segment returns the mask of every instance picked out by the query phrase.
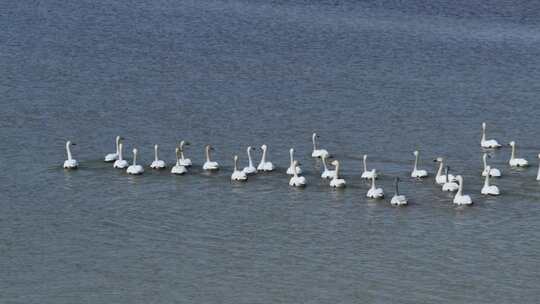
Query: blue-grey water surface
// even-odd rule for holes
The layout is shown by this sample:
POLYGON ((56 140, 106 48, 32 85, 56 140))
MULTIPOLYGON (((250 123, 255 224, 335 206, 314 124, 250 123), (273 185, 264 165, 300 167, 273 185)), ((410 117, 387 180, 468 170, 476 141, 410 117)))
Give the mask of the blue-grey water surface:
POLYGON ((535 1, 276 1, 218 0, 166 1, 6 1, 0 7, 0 170, 0 303, 539 303, 540 297, 540 183, 535 181, 538 162, 540 113, 540 4, 535 1), (151 163, 154 143, 160 143, 162 159, 172 163, 176 141, 183 139, 193 142, 186 153, 195 163, 187 176, 172 176, 168 171, 153 172, 147 167, 143 176, 131 177, 101 161, 112 150, 116 134, 124 135, 127 156, 135 145, 145 166, 151 163), (490 163, 503 171, 503 177, 493 181, 503 190, 500 197, 482 198, 480 122, 488 121, 488 135, 505 144, 515 139, 519 154, 533 164, 527 170, 512 170, 507 166, 509 147, 491 153, 490 163), (432 177, 420 182, 409 178, 415 148, 421 150, 421 166, 434 174, 434 157, 446 156, 453 173, 463 174, 465 191, 476 203, 469 208, 455 208, 450 195, 441 192, 432 177), (238 153, 245 166, 245 147, 269 144, 270 160, 278 165, 277 172, 252 177, 246 184, 230 183, 233 154, 238 153), (348 188, 336 192, 318 177, 321 164, 311 158, 311 132, 318 131, 322 145, 341 161, 348 188), (361 180, 361 155, 369 154, 369 165, 383 172, 379 182, 388 196, 383 202, 365 199, 368 184, 361 180), (294 147, 310 184, 303 190, 289 188, 286 174, 289 147, 294 147), (216 174, 202 173, 203 145, 211 143, 223 170, 216 174), (407 208, 392 208, 389 203, 394 175, 402 178, 401 190, 411 202, 407 208), (78 142, 72 151, 82 166, 74 172, 61 169, 66 139, 78 142))

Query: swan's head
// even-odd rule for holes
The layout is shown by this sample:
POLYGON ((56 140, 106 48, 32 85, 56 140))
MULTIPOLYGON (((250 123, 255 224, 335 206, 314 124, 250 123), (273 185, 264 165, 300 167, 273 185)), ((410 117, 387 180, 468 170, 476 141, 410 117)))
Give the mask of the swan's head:
POLYGON ((441 157, 436 157, 438 158, 434 159, 434 162, 442 162, 445 160, 441 157))
POLYGON ((247 152, 254 150, 253 149, 253 147, 252 146, 248 146, 247 148, 247 152))
POLYGON ((400 182, 400 178, 399 177, 395 177, 395 182, 396 184, 400 182))
POLYGON ((317 133, 314 132, 312 135, 312 138, 313 140, 317 138, 318 137, 317 133))
POLYGON ((158 144, 155 144, 154 147, 155 150, 158 150, 159 146, 158 144))
POLYGON ((179 145, 182 149, 184 146, 189 146, 190 144, 191 143, 183 140, 182 140, 179 145))
POLYGON ((233 158, 236 163, 238 160, 238 155, 234 155, 234 158, 233 158))
POLYGON ((122 138, 122 137, 118 135, 117 137, 116 135, 116 142, 119 142, 122 138))
POLYGON ((463 182, 463 177, 461 175, 457 175, 455 178, 459 184, 462 184, 463 182))
POLYGON ((515 141, 512 141, 508 144, 513 147, 514 145, 515 147, 515 141))
POLYGON ((133 154, 135 155, 139 152, 138 151, 135 147, 133 150, 133 154))
POLYGON ((540 159, 540 154, 538 154, 538 158, 540 159))
POLYGON ((122 150, 123 148, 123 144, 121 141, 119 144, 119 149, 122 150))
POLYGON ((294 148, 290 148, 289 152, 291 153, 289 154, 293 154, 294 152, 294 148))
POLYGON ((67 141, 66 144, 66 146, 75 146, 76 144, 76 143, 69 141, 67 141))
POLYGON ((266 151, 267 150, 267 146, 268 145, 264 144, 261 146, 261 150, 266 151))
POLYGON ((213 151, 214 149, 211 145, 207 144, 205 147, 206 150, 209 151, 213 151))
POLYGON ((482 122, 482 129, 486 129, 486 123, 484 122, 482 122))
POLYGON ((418 156, 419 155, 419 151, 415 150, 413 153, 414 156, 418 156))
POLYGON ((367 154, 364 154, 363 156, 363 160, 366 161, 367 157, 367 154))
POLYGON ((339 162, 338 160, 334 160, 334 162, 333 160, 331 164, 334 166, 336 166, 340 163, 339 162))

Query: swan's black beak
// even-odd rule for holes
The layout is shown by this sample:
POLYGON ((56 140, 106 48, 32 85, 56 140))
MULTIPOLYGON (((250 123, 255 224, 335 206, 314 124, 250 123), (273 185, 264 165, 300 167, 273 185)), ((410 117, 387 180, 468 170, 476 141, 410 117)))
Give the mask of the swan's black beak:
POLYGON ((72 146, 76 146, 77 144, 73 142, 71 144, 72 146))
POLYGON ((184 145, 190 145, 190 142, 184 142, 184 145))

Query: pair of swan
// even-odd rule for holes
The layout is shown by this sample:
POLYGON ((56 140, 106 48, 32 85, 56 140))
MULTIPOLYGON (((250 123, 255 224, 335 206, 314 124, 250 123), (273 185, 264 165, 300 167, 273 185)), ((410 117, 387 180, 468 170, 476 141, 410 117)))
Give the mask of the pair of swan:
POLYGON ((322 158, 323 156, 327 158, 331 156, 330 155, 329 152, 325 149, 318 149, 317 144, 317 138, 319 138, 319 136, 315 133, 312 134, 312 138, 313 148, 312 157, 317 158, 322 158))
POLYGON ((252 158, 251 155, 251 151, 254 149, 250 146, 248 146, 247 149, 248 162, 248 166, 246 167, 244 167, 243 172, 247 174, 253 174, 257 173, 257 170, 253 164, 252 158))
MULTIPOLYGON (((255 174, 259 171, 274 171, 275 167, 272 162, 266 160, 267 156, 267 152, 268 148, 266 144, 261 145, 261 150, 263 151, 260 163, 258 164, 257 168, 254 166, 251 154, 251 152, 255 149, 249 145, 246 150, 248 158, 248 166, 244 167, 242 171, 247 174, 255 174)), ((291 149, 290 153, 291 157, 291 163, 294 157, 294 149, 291 149)), ((286 173, 291 174, 288 169, 286 173)))
POLYGON ((290 165, 286 172, 288 175, 301 174, 302 172, 302 170, 298 164, 297 160, 295 163, 294 154, 294 150, 292 147, 289 151, 290 157, 290 165))
POLYGON ((291 167, 294 168, 293 171, 293 176, 290 178, 289 183, 290 186, 298 187, 302 187, 306 186, 307 182, 305 177, 301 176, 299 176, 300 172, 296 169, 299 168, 299 164, 297 160, 294 160, 292 163, 291 167))
POLYGON ((74 169, 78 168, 79 165, 77 160, 72 157, 71 148, 72 145, 76 145, 77 144, 70 142, 72 141, 68 141, 67 140, 66 145, 67 160, 64 161, 63 166, 64 169, 74 169))
POLYGON ((416 178, 421 178, 426 177, 428 176, 428 172, 426 170, 422 170, 418 169, 419 153, 419 151, 414 151, 413 154, 415 157, 414 167, 412 172, 411 173, 411 177, 416 178))
POLYGON ((331 179, 335 177, 337 171, 328 169, 326 161, 327 157, 326 156, 322 156, 321 158, 323 166, 323 171, 321 174, 321 178, 324 179, 331 179))
POLYGON ((511 157, 509 161, 509 165, 512 167, 525 167, 529 165, 527 160, 526 160, 522 158, 516 158, 515 156, 516 152, 516 143, 513 141, 512 140, 509 144, 511 147, 511 157))
POLYGON ((487 164, 487 158, 489 157, 485 152, 482 157, 483 165, 484 168, 482 172, 482 176, 484 177, 488 175, 491 177, 501 177, 501 172, 499 169, 493 168, 487 164))
POLYGON ((126 160, 123 159, 123 143, 121 142, 119 142, 118 147, 118 155, 117 160, 115 160, 113 164, 113 168, 122 169, 128 168, 129 164, 126 160))
POLYGON ((269 172, 274 170, 276 168, 275 167, 272 162, 266 160, 267 156, 267 152, 268 148, 266 144, 264 144, 261 146, 262 154, 261 160, 257 168, 258 171, 262 171, 269 172))
POLYGON ((500 148, 502 145, 497 142, 496 140, 492 139, 486 140, 486 124, 484 121, 482 124, 482 135, 480 143, 482 148, 489 149, 493 149, 500 148))
POLYGON ((185 174, 189 171, 186 169, 192 165, 191 159, 185 158, 184 153, 184 147, 190 144, 190 143, 182 140, 179 144, 175 149, 176 159, 176 163, 171 169, 171 173, 179 175, 185 174))
POLYGON ((368 170, 367 167, 367 154, 363 155, 363 170, 364 170, 361 176, 362 179, 369 179, 376 178, 378 177, 375 169, 368 170))
POLYGON ((444 162, 444 158, 440 157, 439 157, 433 161, 440 163, 439 164, 439 165, 437 173, 435 179, 436 183, 440 185, 443 185, 448 182, 452 182, 455 181, 455 177, 446 171, 444 175, 442 174, 443 172, 444 162))

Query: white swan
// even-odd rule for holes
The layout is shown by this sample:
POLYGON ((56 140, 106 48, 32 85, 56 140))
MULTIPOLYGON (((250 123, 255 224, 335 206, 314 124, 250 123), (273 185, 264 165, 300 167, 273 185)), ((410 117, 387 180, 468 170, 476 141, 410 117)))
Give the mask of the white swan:
POLYGON ((137 165, 136 161, 138 153, 138 151, 135 147, 133 150, 133 164, 128 167, 126 171, 128 174, 135 175, 139 175, 143 173, 144 171, 143 167, 141 165, 137 165))
POLYGON ((273 171, 275 167, 274 166, 272 163, 272 162, 266 160, 267 156, 267 150, 268 148, 266 144, 263 144, 261 147, 262 152, 263 150, 261 160, 257 168, 258 171, 273 171))
MULTIPOLYGON (((500 193, 499 189, 498 187, 494 185, 490 185, 490 175, 486 175, 485 178, 484 185, 481 190, 481 194, 486 195, 499 195, 500 193)), ((487 167, 488 171, 490 168, 488 165, 487 167)))
POLYGON ((176 158, 176 163, 171 169, 171 173, 174 174, 181 175, 187 173, 188 170, 187 169, 184 165, 181 164, 181 149, 179 145, 175 150, 176 158))
POLYGON ((370 179, 373 177, 377 178, 377 174, 375 169, 369 170, 368 172, 367 167, 367 155, 363 155, 363 168, 364 170, 361 176, 361 178, 366 179, 370 179))
POLYGON ((447 180, 451 182, 455 181, 455 177, 454 176, 450 174, 446 175, 447 174, 443 175, 444 158, 440 157, 439 157, 433 161, 440 163, 439 164, 439 167, 437 172, 435 180, 436 180, 436 183, 442 185, 447 182, 447 180))
POLYGON ((454 197, 453 202, 454 204, 459 205, 470 205, 473 203, 471 197, 468 195, 463 195, 463 179, 461 175, 455 176, 457 181, 459 185, 459 186, 458 190, 454 197))
POLYGON ((244 172, 238 169, 238 157, 236 154, 234 157, 234 168, 233 172, 231 176, 231 180, 236 181, 247 181, 247 174, 244 172))
MULTIPOLYGON (((293 175, 290 179, 289 184, 291 186, 298 187, 302 187, 306 186, 307 183, 305 177, 297 175, 300 173, 297 171, 293 171, 293 175)), ((299 168, 299 165, 297 160, 294 160, 292 166, 293 164, 293 168, 299 168)))
POLYGON ((123 159, 123 144, 121 141, 119 144, 118 155, 118 159, 114 162, 113 166, 114 168, 123 169, 127 168, 128 166, 129 165, 127 161, 123 159))
POLYGON ((155 158, 155 160, 151 163, 150 167, 153 169, 164 169, 166 166, 165 162, 163 160, 159 160, 158 153, 159 146, 156 143, 154 146, 155 158))
POLYGON ((190 143, 183 140, 182 140, 179 145, 180 151, 180 159, 179 164, 185 167, 189 167, 192 166, 192 162, 191 159, 187 158, 184 157, 184 152, 185 146, 191 145, 190 144, 190 143))
POLYGON ((400 195, 399 193, 398 184, 400 180, 399 177, 396 177, 395 180, 395 193, 391 200, 391 205, 398 206, 403 206, 409 204, 405 195, 400 195))
POLYGON ((384 197, 384 193, 382 188, 376 188, 375 181, 375 176, 374 174, 371 178, 371 187, 368 191, 366 195, 368 198, 379 199, 377 198, 382 198, 384 197))
POLYGON ((294 149, 292 148, 289 150, 290 154, 290 165, 286 173, 289 175, 294 175, 295 173, 300 174, 302 173, 302 170, 300 166, 296 165, 296 168, 294 165, 295 160, 294 159, 294 149))
POLYGON ((486 140, 486 136, 485 132, 486 128, 486 124, 484 121, 482 124, 482 129, 481 146, 482 148, 491 149, 496 148, 500 148, 501 146, 495 139, 486 140))
POLYGON ((482 176, 487 176, 488 174, 492 177, 499 177, 501 176, 501 172, 499 169, 493 168, 490 166, 489 165, 490 169, 488 171, 487 166, 488 168, 487 162, 487 158, 488 156, 485 152, 482 157, 484 169, 482 173, 482 176))
MULTIPOLYGON (((537 179, 535 180, 540 181, 540 164, 539 167, 537 175, 537 179)), ((540 159, 540 154, 538 154, 538 158, 540 159)))
POLYGON ((203 165, 203 170, 207 170, 211 171, 215 170, 219 170, 219 165, 217 162, 213 161, 211 161, 210 154, 211 149, 213 152, 214 148, 209 145, 206 145, 205 148, 206 160, 204 164, 203 165))
POLYGON ((414 167, 412 173, 411 172, 411 177, 418 178, 428 177, 428 172, 425 170, 420 170, 417 168, 419 157, 419 153, 418 151, 414 151, 413 153, 415 157, 414 167))
POLYGON ((250 146, 248 146, 246 150, 247 151, 248 161, 248 166, 246 167, 244 167, 243 172, 245 172, 247 174, 253 174, 257 173, 257 169, 254 167, 251 155, 251 151, 254 149, 250 146))
POLYGON ((332 178, 330 182, 330 186, 334 188, 341 188, 346 186, 346 182, 344 179, 340 179, 339 176, 339 162, 338 160, 334 160, 331 164, 335 166, 335 174, 333 178, 332 178))
POLYGON ((509 161, 510 166, 515 167, 524 167, 528 166, 528 161, 522 158, 516 158, 515 155, 516 145, 514 141, 512 141, 508 144, 510 145, 512 149, 511 153, 511 157, 509 161))
POLYGON ((107 162, 113 162, 118 159, 119 155, 119 147, 120 141, 123 139, 119 136, 116 136, 115 142, 116 144, 116 152, 114 153, 110 153, 106 155, 105 154, 104 161, 107 162))
POLYGON ((312 157, 317 158, 322 157, 323 155, 327 157, 327 159, 330 155, 327 150, 323 149, 318 149, 317 147, 317 143, 316 139, 320 137, 315 133, 313 133, 312 136, 313 148, 312 157))
MULTIPOLYGON (((449 192, 453 192, 458 190, 459 186, 455 181, 449 181, 451 180, 447 178, 445 182, 442 187, 442 191, 449 192)), ((450 167, 448 166, 446 166, 445 171, 445 177, 449 175, 448 173, 450 169, 450 167)))
POLYGON ((330 179, 334 178, 335 174, 336 174, 335 170, 329 170, 327 166, 326 159, 327 157, 323 155, 321 158, 323 166, 323 171, 321 175, 321 178, 326 179, 330 179))
POLYGON ((63 168, 68 169, 74 169, 78 168, 78 164, 79 165, 77 160, 72 158, 71 148, 69 148, 73 145, 77 145, 76 144, 71 142, 72 141, 67 141, 66 144, 67 160, 65 160, 63 164, 63 168))

